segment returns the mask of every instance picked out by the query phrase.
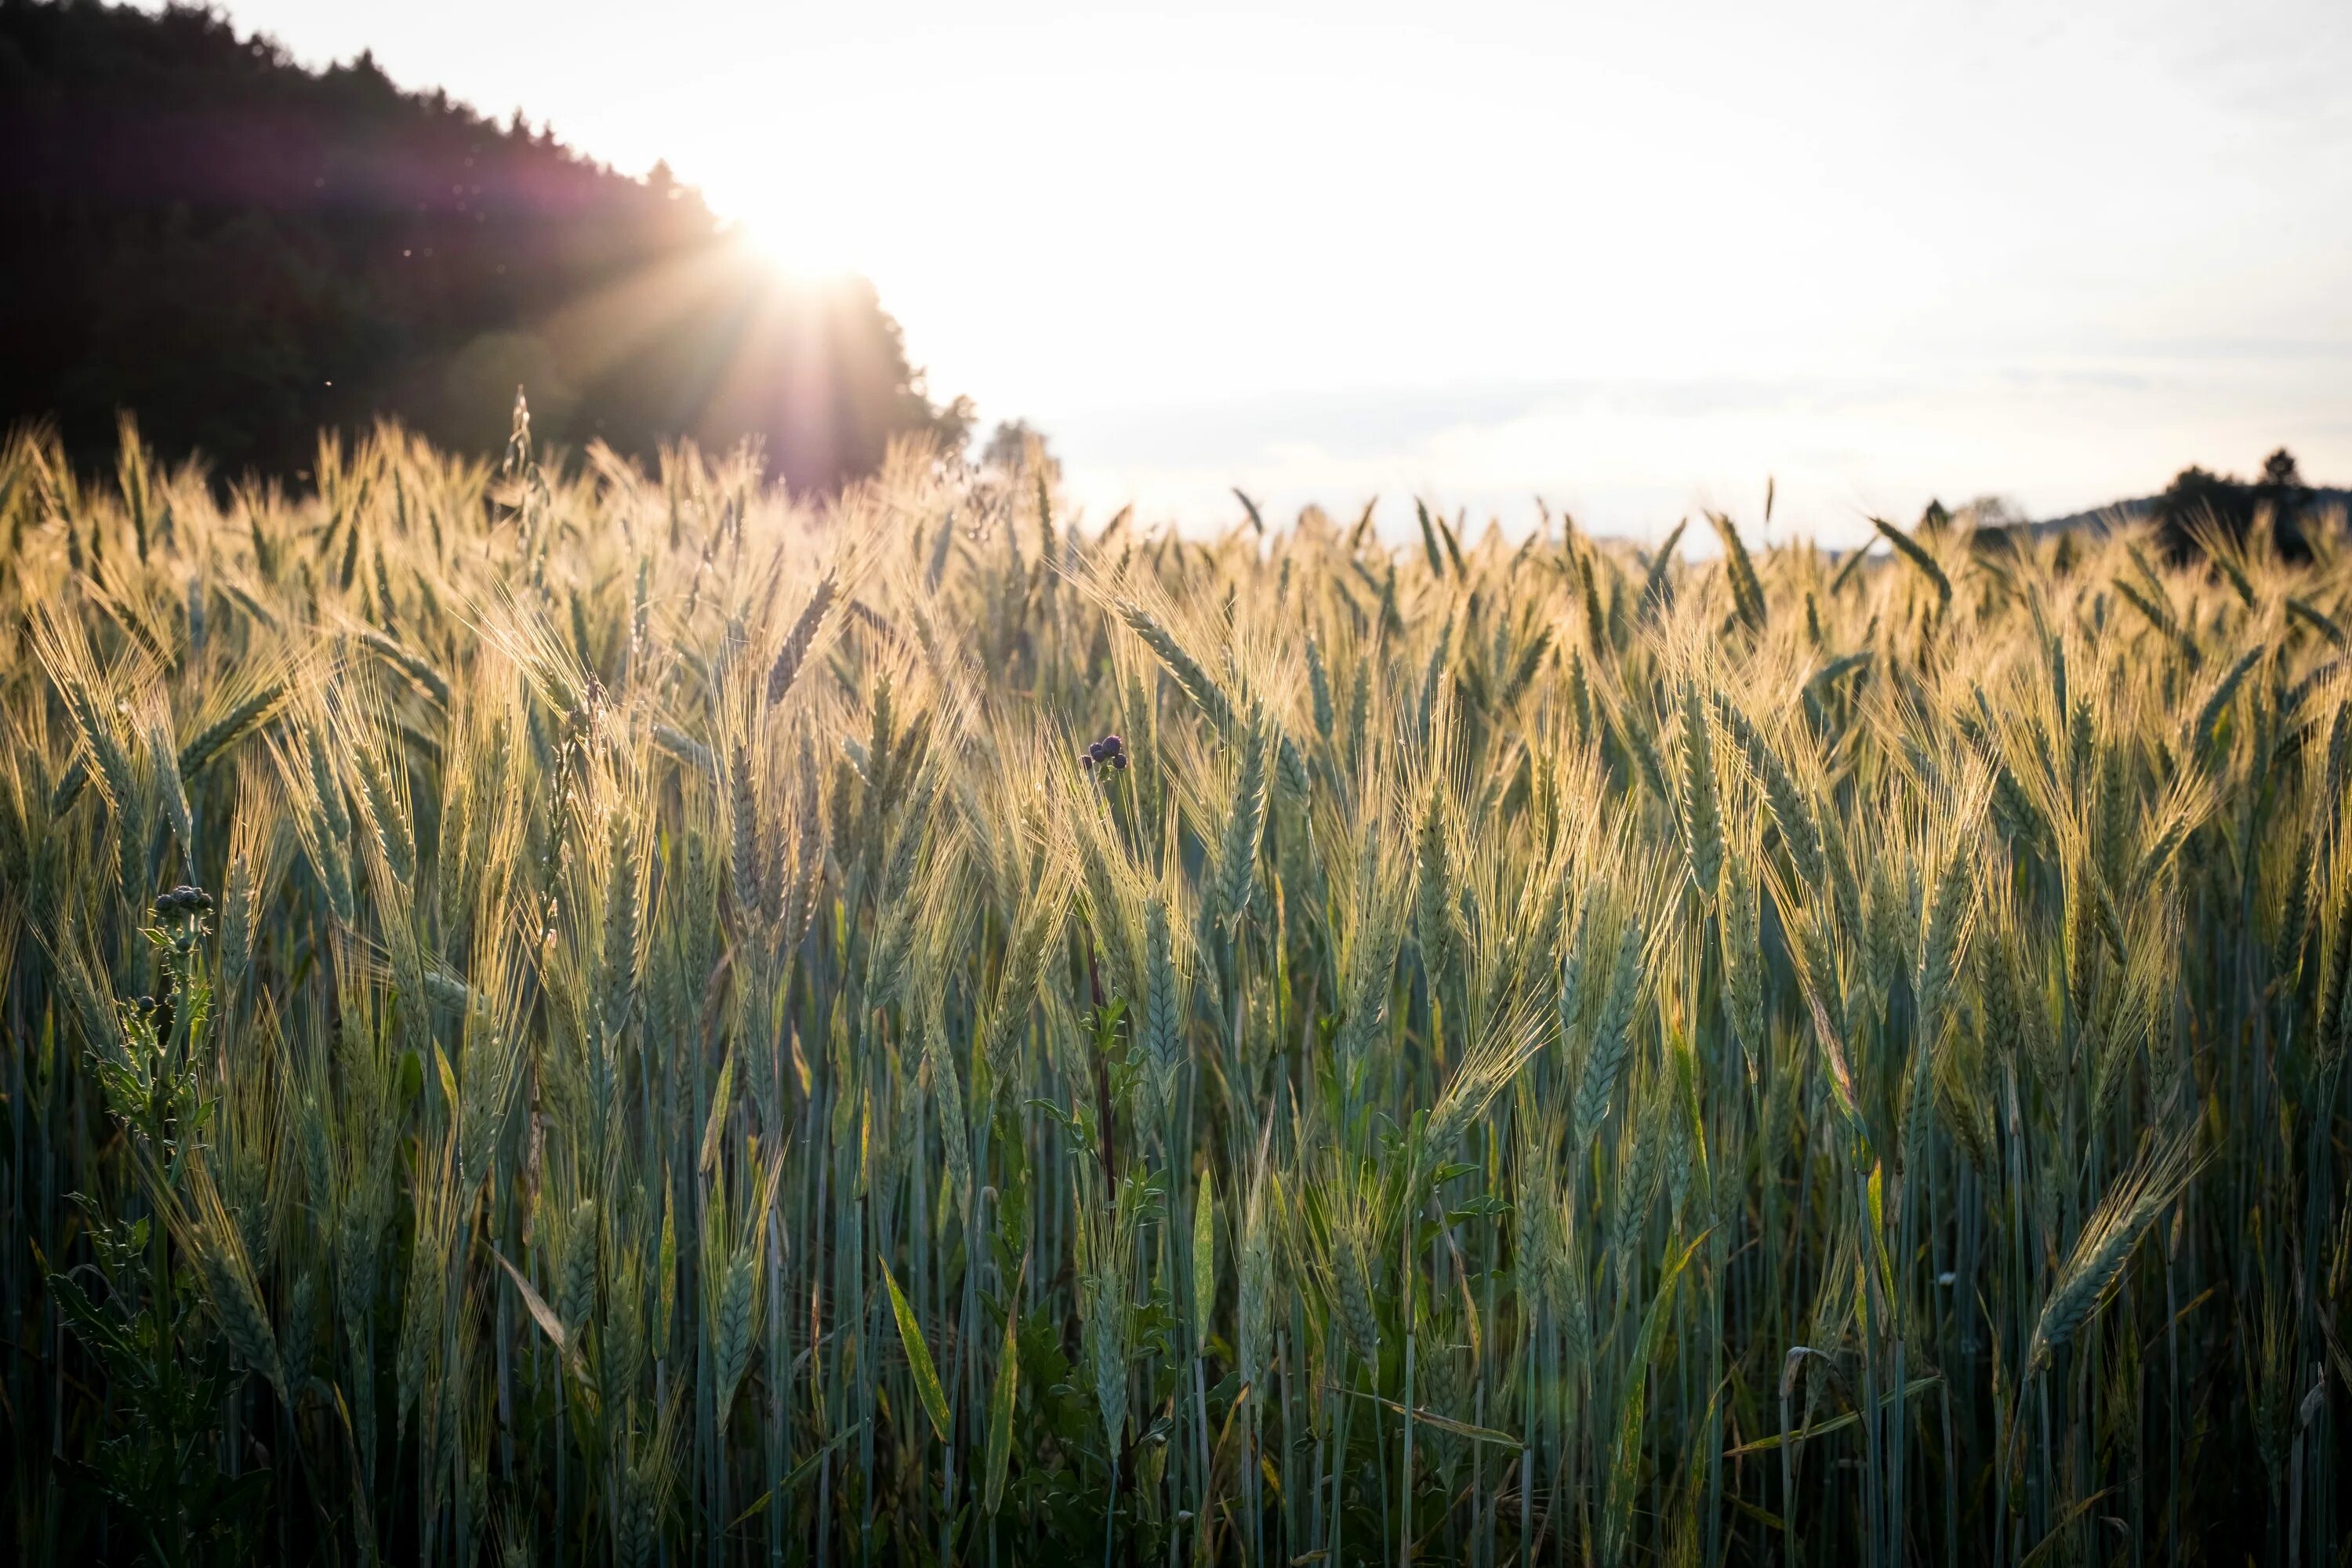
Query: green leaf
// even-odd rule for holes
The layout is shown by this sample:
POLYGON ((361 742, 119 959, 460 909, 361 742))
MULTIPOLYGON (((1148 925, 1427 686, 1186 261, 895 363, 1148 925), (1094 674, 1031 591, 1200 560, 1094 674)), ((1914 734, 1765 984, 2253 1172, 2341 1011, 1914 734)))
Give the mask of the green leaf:
MULTIPOLYGON (((1859 1411, 1849 1411, 1844 1414, 1786 1435, 1792 1441, 1804 1442, 1839 1431, 1855 1424, 1860 1418, 1859 1411)), ((1891 1408, 1899 1402, 1906 1402, 1941 1382, 1940 1374, 1930 1373, 1910 1380, 1899 1393, 1890 1390, 1879 1397, 1880 1409, 1891 1408)), ((1725 1449, 1725 1458, 1738 1458, 1774 1450, 1782 1445, 1783 1434, 1775 1433, 1754 1441, 1725 1449)))
POLYGON ((656 1355, 657 1359, 666 1354, 676 1292, 677 1244, 675 1204, 666 1181, 661 1230, 657 1254, 658 1314, 655 1326, 656 1355))
POLYGON ((1503 1198, 1490 1193, 1477 1194, 1464 1201, 1459 1206, 1446 1211, 1446 1224, 1452 1226, 1476 1219, 1499 1221, 1514 1213, 1516 1205, 1503 1198))
POLYGON ((731 1047, 724 1061, 710 1103, 702 1142, 698 1167, 706 1173, 717 1169, 724 1140, 724 1130, 730 1105, 735 1067, 735 1058, 731 1047))
POLYGON ((999 1511, 1008 1467, 1012 1426, 1017 1397, 1019 1353, 1019 1304, 1025 1276, 1025 1266, 1006 1305, 1004 1341, 999 1367, 992 1391, 984 1466, 984 1511, 992 1518, 999 1511))
POLYGON ((68 1275, 48 1274, 45 1277, 51 1293, 84 1339, 102 1353, 117 1356, 135 1355, 135 1348, 112 1319, 103 1312, 68 1275))
POLYGON ((910 1307, 896 1281, 886 1260, 877 1257, 877 1262, 881 1270, 905 1352, 925 1409, 937 1436, 944 1444, 950 1437, 950 1413, 935 1366, 910 1307))
POLYGON ((2049 1532, 2021 1561, 2020 1568, 2029 1568, 2063 1542, 2070 1528, 2095 1506, 2116 1489, 2110 1486, 2074 1504, 2056 1522, 2049 1532))
POLYGON ((1608 1483, 1608 1509, 1602 1524, 1603 1559, 1622 1561, 1622 1546, 1630 1524, 1642 1454, 1641 1436, 1646 1411, 1647 1375, 1668 1320, 1670 1303, 1680 1275, 1706 1233, 1703 1232, 1689 1242, 1665 1267, 1625 1372, 1625 1387, 1608 1483))
POLYGON ((1020 1120, 1006 1107, 1000 1105, 997 1111, 995 1144, 999 1166, 997 1213, 999 1235, 1008 1253, 1015 1258, 1025 1258, 1027 1248, 1028 1176, 1025 1146, 1020 1120))
POLYGON ((1213 1196, 1209 1172, 1204 1165, 1199 1180, 1192 1238, 1193 1308, 1196 1338, 1203 1338, 1214 1309, 1216 1278, 1214 1247, 1215 1237, 1213 1196))
POLYGON ((1883 1163, 1874 1163, 1867 1183, 1867 1199, 1871 1221, 1871 1254, 1865 1261, 1874 1265, 1881 1299, 1890 1302, 1895 1300, 1894 1272, 1885 1242, 1886 1231, 1883 1163))
POLYGON ((560 1318, 523 1275, 493 1247, 490 1252, 509 1276, 520 1292, 530 1315, 549 1338, 561 1356, 568 1354, 566 1336, 560 1318))
POLYGON ((752 1502, 735 1520, 731 1528, 738 1528, 763 1512, 776 1498, 790 1494, 814 1474, 825 1457, 836 1450, 863 1429, 865 1423, 862 1419, 831 1439, 799 1463, 772 1488, 752 1502))
MULTIPOLYGON (((1412 1412, 1412 1420, 1416 1426, 1425 1426, 1467 1438, 1478 1443, 1493 1445, 1516 1452, 1523 1447, 1521 1439, 1507 1433, 1449 1417, 1423 1406, 1415 1406, 1412 1412)), ((1402 1416, 1405 1407, 1394 1399, 1356 1389, 1337 1389, 1336 1391, 1372 1402, 1402 1416)))

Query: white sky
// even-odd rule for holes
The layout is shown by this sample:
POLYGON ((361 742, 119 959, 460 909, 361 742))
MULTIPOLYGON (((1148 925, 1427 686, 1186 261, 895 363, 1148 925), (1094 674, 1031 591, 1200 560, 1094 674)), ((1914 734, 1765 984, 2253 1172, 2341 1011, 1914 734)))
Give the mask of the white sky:
POLYGON ((938 394, 970 393, 986 422, 1024 415, 1049 433, 1087 503, 1219 521, 1239 483, 1281 515, 1311 499, 1350 513, 1375 492, 1391 526, 1409 526, 1411 494, 1524 521, 1538 492, 1603 529, 1654 534, 1701 503, 1754 518, 1772 473, 1779 525, 1850 540, 1864 518, 1999 490, 2042 516, 2155 489, 2190 460, 2244 473, 2284 442, 2315 481, 2352 483, 2352 5, 2300 0, 2241 3, 1611 5, 1298 3, 1245 7, 575 0, 229 0, 228 14, 316 64, 368 49, 403 86, 437 87, 501 117, 517 106, 583 151, 635 173, 659 158, 801 265, 853 267, 873 278, 938 394))

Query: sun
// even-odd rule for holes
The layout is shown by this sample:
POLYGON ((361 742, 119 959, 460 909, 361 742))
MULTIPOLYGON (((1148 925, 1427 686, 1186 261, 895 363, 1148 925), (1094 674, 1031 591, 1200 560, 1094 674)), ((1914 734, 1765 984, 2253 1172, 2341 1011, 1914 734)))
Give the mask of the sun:
POLYGON ((839 283, 866 271, 851 243, 852 229, 836 219, 812 221, 804 212, 785 213, 781 207, 747 206, 732 218, 729 231, 782 276, 796 281, 816 284, 839 283))

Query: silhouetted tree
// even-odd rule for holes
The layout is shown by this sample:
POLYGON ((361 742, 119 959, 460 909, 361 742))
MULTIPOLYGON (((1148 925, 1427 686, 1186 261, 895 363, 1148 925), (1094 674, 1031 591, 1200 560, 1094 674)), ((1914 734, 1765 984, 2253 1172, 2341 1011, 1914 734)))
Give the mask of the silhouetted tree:
POLYGON ((1973 498, 1961 508, 1958 515, 1967 519, 1971 527, 1978 531, 2008 531, 2026 525, 2028 518, 2009 498, 1996 494, 1986 494, 1973 498))
POLYGON ((0 0, 0 424, 54 417, 78 457, 97 459, 111 449, 117 409, 135 411, 146 436, 169 453, 201 447, 225 468, 294 470, 309 460, 318 427, 360 427, 389 413, 446 445, 495 451, 518 384, 528 385, 537 431, 557 441, 604 440, 637 457, 680 435, 718 447, 757 436, 774 470, 801 489, 829 489, 876 467, 894 435, 922 432, 961 447, 971 417, 967 402, 935 406, 868 284, 793 284, 721 228, 700 198, 660 166, 641 181, 589 162, 516 118, 503 128, 439 94, 401 92, 368 56, 315 73, 210 12, 174 5, 156 15, 81 0, 0 0))
POLYGON ((1010 473, 1019 470, 1030 457, 1033 448, 1049 480, 1058 481, 1061 474, 1061 461, 1051 454, 1047 437, 1024 419, 998 423, 980 454, 980 466, 985 468, 999 468, 1010 473))
MULTIPOLYGON (((1955 512, 1947 511, 1938 501, 1930 501, 1928 511, 1943 523, 1965 521, 1971 547, 1981 552, 1997 554, 2029 546, 2034 535, 2033 524, 2013 500, 1999 494, 1981 494, 1967 501, 1955 512)), ((1925 516, 1920 526, 1922 532, 1932 531, 1925 516)))
POLYGON ((2302 516, 2312 496, 2292 455, 2283 447, 2265 458, 2261 479, 2251 483, 2193 465, 2180 471, 2155 502, 2153 510, 2164 545, 2178 556, 2194 550, 2196 531, 2204 528, 2219 529, 2226 538, 2243 538, 2259 513, 2268 510, 2279 550, 2293 559, 2308 553, 2302 516))
POLYGON ((2273 451, 2265 460, 2261 476, 2252 487, 2254 506, 2270 506, 2277 517, 2299 521, 2311 498, 2311 490, 2301 479, 2296 459, 2284 447, 2273 451))

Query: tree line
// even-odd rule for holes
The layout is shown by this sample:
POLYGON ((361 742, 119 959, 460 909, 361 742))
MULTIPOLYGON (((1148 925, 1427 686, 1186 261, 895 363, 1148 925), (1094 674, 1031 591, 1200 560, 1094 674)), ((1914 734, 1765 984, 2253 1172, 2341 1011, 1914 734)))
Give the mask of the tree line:
POLYGON ((718 447, 756 437, 773 473, 799 490, 829 490, 876 468, 894 436, 923 433, 961 447, 971 420, 969 402, 932 400, 894 321, 866 280, 793 281, 746 246, 662 165, 642 179, 613 172, 516 118, 501 125, 441 94, 404 91, 367 56, 315 72, 214 12, 175 5, 157 14, 84 0, 0 0, 0 426, 52 421, 78 460, 107 461, 122 412, 165 454, 204 453, 220 471, 301 475, 320 429, 359 430, 387 416, 461 451, 496 452, 519 384, 528 386, 536 430, 563 444, 598 440, 641 458, 681 436, 718 447))

